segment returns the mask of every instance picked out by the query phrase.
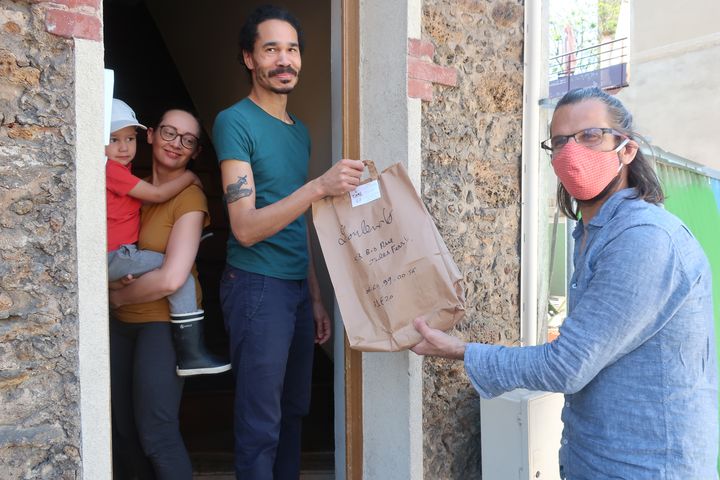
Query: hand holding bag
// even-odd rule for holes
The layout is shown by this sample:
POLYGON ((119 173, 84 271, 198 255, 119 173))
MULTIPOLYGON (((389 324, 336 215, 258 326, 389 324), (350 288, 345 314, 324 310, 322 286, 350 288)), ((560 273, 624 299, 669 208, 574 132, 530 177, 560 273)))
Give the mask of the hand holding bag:
POLYGON ((452 328, 464 315, 464 294, 461 282, 462 278, 431 217, 414 188, 403 166, 395 163, 379 175, 372 161, 364 161, 371 175, 351 194, 325 198, 312 204, 313 220, 330 275, 351 348, 365 351, 396 351, 411 348, 422 339, 411 323, 415 317, 425 315, 429 326, 443 330, 452 328))

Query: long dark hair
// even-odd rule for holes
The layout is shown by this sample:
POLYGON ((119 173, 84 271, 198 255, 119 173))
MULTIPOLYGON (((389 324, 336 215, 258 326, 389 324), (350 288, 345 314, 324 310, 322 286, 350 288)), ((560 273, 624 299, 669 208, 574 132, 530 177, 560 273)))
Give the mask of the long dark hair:
MULTIPOLYGON (((555 108, 555 112, 562 106, 575 104, 587 100, 596 99, 604 103, 607 109, 611 127, 637 141, 645 141, 633 131, 632 116, 619 99, 596 87, 589 87, 571 90, 560 99, 555 108)), ((650 162, 638 148, 635 158, 627 167, 628 172, 627 177, 629 187, 635 188, 636 192, 632 198, 640 198, 650 203, 661 204, 665 198, 658 178, 650 162)), ((558 183, 557 200, 560 209, 567 217, 579 220, 579 207, 561 183, 558 183)), ((617 182, 612 182, 595 198, 603 198, 615 186, 617 182)))

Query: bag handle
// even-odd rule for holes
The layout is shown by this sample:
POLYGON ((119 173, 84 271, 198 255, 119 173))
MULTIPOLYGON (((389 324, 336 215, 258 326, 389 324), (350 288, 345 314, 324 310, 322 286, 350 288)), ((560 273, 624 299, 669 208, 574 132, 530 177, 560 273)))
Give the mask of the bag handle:
POLYGON ((375 165, 374 161, 370 160, 363 160, 363 163, 367 168, 369 172, 369 178, 372 180, 377 180, 379 176, 375 165))

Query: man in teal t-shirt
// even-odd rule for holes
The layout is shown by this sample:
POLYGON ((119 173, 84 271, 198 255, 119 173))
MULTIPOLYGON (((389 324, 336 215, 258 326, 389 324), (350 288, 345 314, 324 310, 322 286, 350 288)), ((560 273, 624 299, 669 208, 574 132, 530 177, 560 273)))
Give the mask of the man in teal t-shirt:
POLYGON ((230 339, 230 349, 235 385, 234 427, 236 477, 244 479, 298 479, 299 473, 301 420, 309 408, 314 343, 324 343, 330 336, 330 319, 323 306, 309 251, 304 213, 315 200, 353 191, 359 183, 363 165, 360 161, 343 159, 318 178, 307 183, 310 142, 307 130, 299 120, 287 112, 287 96, 296 85, 301 67, 302 33, 298 20, 285 10, 265 5, 251 13, 240 32, 241 61, 251 75, 252 87, 249 96, 218 114, 213 130, 232 233, 228 242, 227 265, 221 282, 220 293, 225 323, 230 339))
MULTIPOLYGON (((271 115, 249 98, 245 98, 217 115, 214 130, 215 148, 221 161, 228 159, 245 159, 251 169, 255 184, 255 209, 261 209, 287 198, 306 183, 310 153, 310 139, 306 127, 294 116, 290 115, 290 124, 271 115)), ((247 271, 287 280, 301 280, 307 277, 308 263, 305 216, 300 215, 279 231, 249 246, 245 246, 233 235, 229 237, 227 263, 247 271)), ((247 176, 243 175, 231 178, 226 199, 249 189, 247 176)))

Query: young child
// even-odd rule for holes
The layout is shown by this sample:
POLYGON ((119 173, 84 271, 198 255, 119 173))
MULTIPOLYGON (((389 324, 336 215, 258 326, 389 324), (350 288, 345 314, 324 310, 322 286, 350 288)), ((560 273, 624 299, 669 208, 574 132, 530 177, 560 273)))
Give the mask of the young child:
MULTIPOLYGON (((124 102, 118 99, 112 99, 111 132, 109 143, 105 148, 106 164, 107 227, 108 249, 108 277, 111 282, 131 275, 135 277, 162 267, 164 254, 148 250, 138 250, 136 244, 138 240, 140 224, 140 209, 143 202, 161 203, 169 200, 194 183, 201 186, 198 176, 188 170, 175 180, 156 186, 133 175, 131 171, 131 163, 135 156, 137 143, 137 128, 146 129, 137 119, 133 110, 124 102)), ((231 365, 206 352, 198 324, 193 330, 198 333, 191 336, 189 331, 176 335, 173 327, 173 337, 178 359, 177 373, 181 376, 218 373, 229 370, 231 365)), ((194 278, 190 275, 181 288, 168 297, 172 323, 187 329, 203 319, 204 311, 197 308, 194 278)))

